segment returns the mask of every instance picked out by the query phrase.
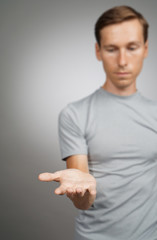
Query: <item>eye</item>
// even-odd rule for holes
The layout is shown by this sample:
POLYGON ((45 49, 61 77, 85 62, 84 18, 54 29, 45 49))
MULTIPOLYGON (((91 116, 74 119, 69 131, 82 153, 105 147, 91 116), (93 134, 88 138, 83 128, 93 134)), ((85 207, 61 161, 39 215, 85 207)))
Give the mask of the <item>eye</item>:
POLYGON ((137 48, 137 46, 131 46, 127 48, 131 51, 135 51, 137 48))
POLYGON ((114 52, 115 51, 117 50, 114 48, 107 48, 106 51, 110 53, 114 52))

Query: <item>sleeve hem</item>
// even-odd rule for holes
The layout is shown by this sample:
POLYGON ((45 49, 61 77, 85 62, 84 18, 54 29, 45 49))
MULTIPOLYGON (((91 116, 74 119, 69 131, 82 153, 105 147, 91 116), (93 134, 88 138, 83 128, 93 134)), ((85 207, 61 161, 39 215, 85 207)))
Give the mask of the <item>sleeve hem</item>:
POLYGON ((62 160, 65 161, 66 161, 66 157, 67 158, 74 155, 88 155, 87 151, 80 151, 78 152, 79 151, 68 153, 66 154, 65 152, 64 155, 62 153, 62 160))

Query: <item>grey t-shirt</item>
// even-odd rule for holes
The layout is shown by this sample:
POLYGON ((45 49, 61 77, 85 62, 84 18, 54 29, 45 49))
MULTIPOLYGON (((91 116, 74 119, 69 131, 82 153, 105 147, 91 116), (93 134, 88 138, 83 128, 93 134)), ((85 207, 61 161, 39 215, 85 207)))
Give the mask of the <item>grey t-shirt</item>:
POLYGON ((90 173, 96 178, 97 186, 97 197, 92 207, 87 210, 78 210, 78 216, 76 217, 75 240, 157 240, 157 102, 146 98, 138 91, 129 96, 121 96, 110 93, 101 87, 88 96, 82 99, 69 104, 59 113, 59 137, 62 160, 71 155, 82 154, 87 154, 90 173))

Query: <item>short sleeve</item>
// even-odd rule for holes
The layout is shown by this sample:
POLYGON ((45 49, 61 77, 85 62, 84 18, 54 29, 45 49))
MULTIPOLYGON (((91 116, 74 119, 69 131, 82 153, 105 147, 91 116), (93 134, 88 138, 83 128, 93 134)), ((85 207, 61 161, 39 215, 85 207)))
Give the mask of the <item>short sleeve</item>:
POLYGON ((65 158, 73 155, 82 154, 87 154, 87 147, 86 140, 82 131, 79 125, 79 121, 80 121, 79 115, 76 111, 69 107, 69 105, 63 109, 60 113, 58 119, 58 131, 60 148, 61 156, 62 160, 65 160, 65 158))

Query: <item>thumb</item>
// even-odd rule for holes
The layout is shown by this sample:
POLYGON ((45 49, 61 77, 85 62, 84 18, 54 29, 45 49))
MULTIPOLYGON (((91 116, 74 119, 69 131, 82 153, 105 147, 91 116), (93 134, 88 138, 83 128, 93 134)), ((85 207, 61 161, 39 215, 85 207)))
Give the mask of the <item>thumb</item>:
POLYGON ((38 175, 38 179, 41 181, 50 182, 51 181, 55 181, 59 182, 60 180, 60 178, 62 171, 58 171, 54 173, 50 173, 48 172, 42 173, 38 175))

